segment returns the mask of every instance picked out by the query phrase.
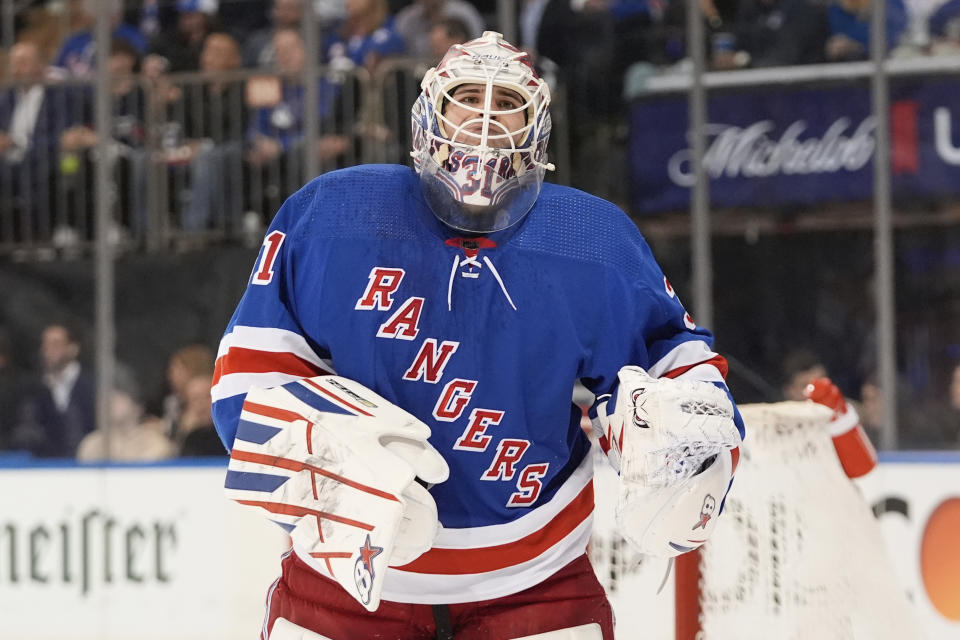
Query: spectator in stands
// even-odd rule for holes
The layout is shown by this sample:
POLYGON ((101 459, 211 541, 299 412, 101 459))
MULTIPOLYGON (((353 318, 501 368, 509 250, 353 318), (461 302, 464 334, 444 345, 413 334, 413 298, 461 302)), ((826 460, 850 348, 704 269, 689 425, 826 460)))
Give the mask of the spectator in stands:
MULTIPOLYGON (((80 13, 77 17, 78 31, 66 39, 53 61, 54 68, 62 74, 76 78, 87 78, 93 73, 95 60, 95 45, 93 29, 96 14, 99 9, 98 0, 84 0, 80 5, 80 13)), ((113 38, 122 38, 132 45, 139 55, 143 55, 147 48, 147 40, 137 27, 122 22, 123 14, 123 0, 108 0, 111 13, 111 20, 114 25, 113 38)))
POLYGON ((212 401, 210 392, 212 379, 210 376, 196 376, 189 379, 185 386, 185 398, 186 402, 177 430, 180 441, 180 456, 225 456, 225 449, 213 424, 212 411, 212 401))
MULTIPOLYGON (((139 69, 140 55, 135 46, 123 37, 111 40, 111 49, 107 64, 111 80, 112 107, 110 149, 109 160, 114 164, 112 172, 118 185, 117 200, 120 221, 140 239, 144 236, 146 229, 146 203, 144 198, 146 189, 146 107, 145 96, 136 75, 139 69)), ((60 147, 62 155, 72 154, 88 168, 83 171, 77 170, 69 175, 86 178, 84 198, 90 201, 92 209, 93 150, 98 140, 94 127, 93 94, 85 93, 80 120, 61 134, 60 147)), ((62 169, 68 165, 61 163, 62 169)))
POLYGON ((811 0, 741 0, 738 5, 735 22, 732 28, 736 49, 747 54, 746 65, 753 67, 764 67, 819 63, 825 60, 825 43, 830 34, 825 5, 811 0))
MULTIPOLYGON (((828 20, 831 34, 825 43, 825 56, 828 61, 849 61, 869 58, 870 12, 870 0, 835 0, 828 6, 828 20)), ((900 37, 907 25, 907 16, 904 0, 886 0, 886 37, 888 50, 898 46, 900 37)))
POLYGON ((346 0, 346 17, 332 33, 327 49, 327 62, 335 67, 350 68, 357 66, 362 66, 372 71, 381 59, 388 56, 402 54, 404 50, 404 41, 394 28, 393 19, 389 13, 386 0, 346 0))
MULTIPOLYGON (((910 388, 906 380, 898 375, 896 384, 897 390, 897 417, 898 447, 905 449, 935 449, 953 446, 957 440, 958 416, 950 406, 949 402, 919 403, 909 393, 910 388)), ((873 442, 880 442, 886 422, 885 394, 879 383, 878 374, 874 371, 867 376, 861 385, 861 403, 858 410, 861 417, 861 423, 873 442)))
POLYGON ((25 373, 16 366, 9 334, 0 327, 0 451, 10 450, 12 437, 27 381, 25 373))
POLYGON ((271 68, 275 66, 275 50, 273 44, 273 36, 276 31, 282 29, 301 30, 303 11, 302 0, 273 0, 270 12, 272 26, 255 31, 247 40, 243 50, 243 63, 245 67, 262 68, 271 68))
POLYGON ((118 363, 115 367, 114 383, 110 400, 110 419, 109 432, 102 426, 87 434, 80 443, 77 450, 77 460, 83 462, 111 461, 134 462, 149 462, 173 457, 176 453, 175 445, 163 433, 163 422, 158 418, 146 415, 141 400, 139 388, 131 370, 118 363))
POLYGON ((144 62, 144 73, 151 78, 156 78, 167 72, 198 71, 204 40, 214 29, 218 4, 218 0, 177 0, 177 17, 176 26, 173 31, 162 31, 150 42, 149 54, 144 62))
MULTIPOLYGON (((251 79, 247 94, 252 101, 249 106, 255 108, 248 135, 249 148, 246 157, 252 168, 267 174, 279 191, 275 193, 265 190, 264 210, 273 210, 288 195, 298 188, 301 181, 303 147, 305 143, 304 130, 304 106, 305 94, 301 79, 306 59, 301 32, 291 29, 281 29, 274 33, 274 46, 276 53, 276 76, 251 79)), ((335 117, 334 101, 339 91, 325 77, 319 80, 318 115, 322 134, 316 143, 315 150, 322 166, 329 167, 337 158, 351 147, 352 141, 331 119, 335 117)))
MULTIPOLYGON (((401 36, 406 46, 406 53, 417 58, 440 60, 447 50, 443 48, 439 54, 433 35, 434 25, 442 20, 455 19, 466 28, 467 34, 461 41, 458 34, 452 43, 460 43, 479 37, 485 28, 483 18, 474 6, 464 0, 416 0, 396 14, 395 31, 401 36)), ((456 31, 461 27, 454 26, 456 31)))
POLYGON ((190 380, 197 377, 212 377, 215 365, 215 354, 211 348, 201 344, 189 344, 175 351, 168 360, 166 375, 170 393, 162 401, 162 419, 165 425, 167 435, 178 440, 177 426, 181 419, 187 404, 187 385, 190 380))
POLYGON ((828 377, 827 370, 821 359, 808 349, 801 348, 790 352, 784 360, 782 368, 782 384, 781 389, 784 400, 801 401, 805 400, 804 390, 809 383, 818 378, 828 377))
POLYGON ((80 362, 81 345, 76 331, 65 323, 54 323, 46 326, 42 332, 40 350, 42 365, 42 375, 27 391, 21 415, 21 421, 16 430, 13 447, 27 450, 40 457, 74 457, 79 443, 95 427, 95 386, 93 377, 80 362))
POLYGON ((214 214, 221 223, 228 222, 237 228, 243 209, 242 161, 244 136, 248 125, 248 113, 244 100, 244 84, 240 79, 222 80, 217 75, 239 70, 241 62, 239 43, 230 35, 222 32, 213 32, 205 39, 200 61, 200 70, 209 75, 203 84, 190 86, 180 102, 171 105, 174 121, 181 123, 185 139, 176 154, 176 163, 189 162, 189 200, 181 221, 185 231, 205 230, 214 214))
POLYGON ((929 18, 928 29, 931 40, 931 55, 956 55, 960 50, 960 0, 947 0, 936 9, 929 18))
POLYGON ((50 186, 54 179, 57 161, 57 146, 62 124, 63 112, 56 107, 62 104, 59 91, 43 86, 44 61, 38 45, 31 41, 19 41, 11 47, 9 58, 9 79, 16 84, 0 91, 0 193, 0 220, 8 221, 0 229, 9 225, 13 226, 14 237, 30 237, 37 231, 38 211, 51 209, 53 190, 50 186), (30 225, 26 228, 20 228, 21 224, 30 225))
POLYGON ((430 58, 434 63, 439 62, 451 46, 464 43, 476 36, 471 36, 467 24, 458 18, 442 18, 432 24, 429 31, 430 45, 430 58))

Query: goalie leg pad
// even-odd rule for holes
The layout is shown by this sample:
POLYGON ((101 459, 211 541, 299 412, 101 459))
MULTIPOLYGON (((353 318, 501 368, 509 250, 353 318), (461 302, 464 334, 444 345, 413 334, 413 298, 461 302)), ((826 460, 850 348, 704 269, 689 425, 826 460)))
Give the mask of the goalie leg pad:
POLYGON ((733 463, 730 450, 722 450, 707 469, 673 486, 655 487, 621 482, 621 489, 616 510, 616 521, 620 533, 643 553, 665 557, 673 557, 692 550, 702 545, 712 534, 717 521, 718 511, 732 477, 733 463))

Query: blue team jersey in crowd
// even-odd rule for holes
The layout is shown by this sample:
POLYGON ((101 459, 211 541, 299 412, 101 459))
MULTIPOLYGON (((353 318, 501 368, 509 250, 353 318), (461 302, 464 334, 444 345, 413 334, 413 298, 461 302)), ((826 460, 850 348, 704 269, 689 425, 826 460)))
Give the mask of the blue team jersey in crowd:
MULTIPOLYGON (((422 198, 418 176, 408 167, 366 165, 329 173, 312 181, 283 205, 268 232, 247 289, 221 341, 213 390, 215 423, 228 449, 232 445, 245 391, 331 372, 358 381, 427 423, 432 430, 431 443, 449 462, 450 479, 431 488, 443 527, 434 548, 407 566, 389 569, 382 597, 389 600, 426 603, 465 602, 504 596, 536 584, 584 552, 589 538, 593 500, 590 442, 581 427, 581 410, 570 400, 576 379, 598 395, 612 389, 622 365, 637 364, 657 376, 683 377, 723 384, 726 362, 711 349, 712 339, 686 312, 634 224, 615 205, 570 188, 547 184, 529 215, 517 226, 483 237, 462 237, 435 218, 422 198)), ((323 566, 302 554, 303 559, 323 574, 323 566)))

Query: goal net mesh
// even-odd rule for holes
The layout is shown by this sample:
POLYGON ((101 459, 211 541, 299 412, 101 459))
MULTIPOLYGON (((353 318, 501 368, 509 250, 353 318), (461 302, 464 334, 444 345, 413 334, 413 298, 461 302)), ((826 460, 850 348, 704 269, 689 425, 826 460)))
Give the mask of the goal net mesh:
MULTIPOLYGON (((830 411, 811 403, 788 402, 740 407, 748 431, 734 485, 712 539, 700 549, 700 579, 691 583, 692 595, 682 587, 675 600, 678 625, 686 619, 699 617, 699 630, 687 637, 710 640, 901 640, 921 638, 910 606, 892 571, 878 525, 855 484, 845 476, 826 428, 830 411)), ((597 529, 590 553, 618 615, 618 638, 675 638, 672 620, 663 620, 663 608, 672 608, 668 595, 655 593, 667 563, 635 555, 613 530, 612 519, 603 515, 616 490, 616 477, 602 471, 598 475, 597 529), (641 619, 657 620, 652 629, 622 629, 622 622, 642 625, 641 619)))

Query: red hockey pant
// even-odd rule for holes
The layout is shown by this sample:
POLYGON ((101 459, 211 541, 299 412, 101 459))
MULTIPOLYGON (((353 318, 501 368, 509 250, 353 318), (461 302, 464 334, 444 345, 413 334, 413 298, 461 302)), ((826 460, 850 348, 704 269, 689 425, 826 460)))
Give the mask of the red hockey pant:
MULTIPOLYGON (((592 623, 601 625, 604 640, 613 640, 613 613, 604 591, 593 571, 588 559, 584 554, 540 584, 515 594, 490 600, 448 605, 449 623, 454 640, 507 640, 592 623)), ((334 640, 435 640, 438 636, 434 608, 429 605, 382 601, 377 612, 369 613, 336 583, 316 573, 292 553, 282 561, 282 574, 267 602, 267 630, 271 629, 278 616, 334 640)))

